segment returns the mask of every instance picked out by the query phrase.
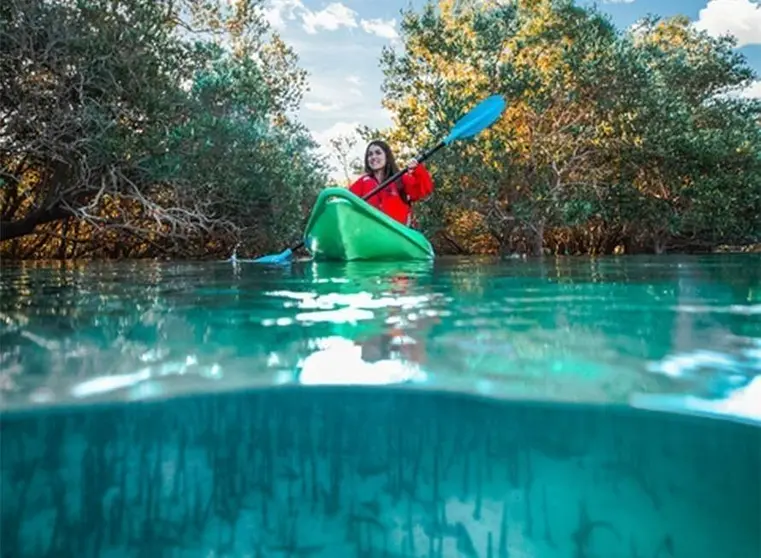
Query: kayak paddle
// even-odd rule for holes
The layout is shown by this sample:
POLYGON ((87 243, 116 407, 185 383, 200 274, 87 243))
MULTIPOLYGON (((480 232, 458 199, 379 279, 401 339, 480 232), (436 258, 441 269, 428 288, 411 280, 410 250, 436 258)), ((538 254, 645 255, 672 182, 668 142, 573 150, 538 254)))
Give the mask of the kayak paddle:
MULTIPOLYGON (((426 160, 439 150, 457 140, 473 137, 493 124, 500 116, 504 110, 506 104, 504 98, 500 95, 493 95, 483 100, 458 120, 448 135, 437 144, 416 158, 419 163, 426 160)), ((304 246, 304 239, 297 244, 277 254, 263 256, 252 261, 256 263, 282 263, 288 260, 294 251, 304 246)), ((385 180, 366 195, 362 196, 362 200, 367 200, 401 177, 408 170, 404 168, 385 180)))

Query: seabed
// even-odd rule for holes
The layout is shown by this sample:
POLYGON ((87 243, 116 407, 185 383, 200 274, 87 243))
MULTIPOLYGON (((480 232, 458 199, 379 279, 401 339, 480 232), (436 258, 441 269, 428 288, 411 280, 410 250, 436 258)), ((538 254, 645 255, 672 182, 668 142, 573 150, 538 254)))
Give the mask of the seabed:
POLYGON ((608 408, 499 402, 469 396, 379 388, 288 388, 140 403, 83 407, 2 415, 2 557, 14 557, 317 557, 684 558, 752 558, 761 556, 761 429, 750 424, 608 408))

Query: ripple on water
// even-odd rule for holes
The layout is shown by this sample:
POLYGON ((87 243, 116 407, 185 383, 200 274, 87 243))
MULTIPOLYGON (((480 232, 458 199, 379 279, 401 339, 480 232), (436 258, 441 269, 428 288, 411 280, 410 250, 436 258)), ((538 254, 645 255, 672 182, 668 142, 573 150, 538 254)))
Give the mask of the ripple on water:
POLYGON ((759 267, 746 256, 709 258, 669 257, 668 263, 647 258, 566 258, 535 260, 443 259, 434 263, 368 264, 323 264, 298 262, 279 268, 240 262, 91 264, 56 266, 38 264, 4 267, 0 309, 0 395, 5 409, 72 402, 167 397, 188 393, 290 384, 400 384, 416 389, 441 389, 504 398, 629 405, 651 395, 676 406, 694 400, 714 406, 720 416, 758 418, 746 408, 760 364, 759 267), (731 409, 721 401, 734 401, 731 409))

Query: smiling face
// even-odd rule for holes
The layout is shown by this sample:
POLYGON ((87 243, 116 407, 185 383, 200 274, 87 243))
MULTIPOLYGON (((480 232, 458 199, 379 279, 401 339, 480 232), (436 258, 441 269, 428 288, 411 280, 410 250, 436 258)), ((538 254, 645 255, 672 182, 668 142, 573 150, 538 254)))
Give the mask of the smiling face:
POLYGON ((376 179, 381 180, 385 179, 398 172, 398 168, 391 150, 387 143, 382 140, 374 140, 368 144, 365 154, 365 172, 376 177, 376 179))
POLYGON ((380 145, 376 144, 372 144, 367 148, 366 157, 367 165, 372 172, 384 169, 386 165, 386 153, 380 145))

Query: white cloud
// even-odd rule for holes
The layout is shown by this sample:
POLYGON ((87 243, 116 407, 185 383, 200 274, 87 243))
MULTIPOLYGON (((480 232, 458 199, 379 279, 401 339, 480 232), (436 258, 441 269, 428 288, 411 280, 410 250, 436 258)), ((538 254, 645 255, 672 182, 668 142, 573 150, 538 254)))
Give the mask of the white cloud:
POLYGON ((332 167, 330 178, 340 184, 345 184, 346 178, 343 167, 336 156, 330 143, 331 139, 341 136, 355 138, 356 142, 349 154, 349 160, 356 158, 361 161, 364 155, 365 143, 357 134, 356 130, 361 124, 381 128, 391 124, 391 114, 385 109, 378 109, 371 112, 359 114, 356 120, 335 122, 323 129, 311 132, 312 136, 319 145, 318 152, 327 157, 327 162, 332 167))
POLYGON ((302 0, 268 0, 258 8, 272 27, 281 32, 285 29, 289 21, 300 20, 302 28, 309 35, 317 34, 320 30, 329 31, 336 31, 342 28, 360 28, 368 34, 391 40, 395 40, 399 38, 396 28, 396 19, 385 20, 380 18, 372 19, 360 19, 357 12, 340 2, 332 2, 321 10, 315 11, 305 6, 302 0))
POLYGON ((761 99, 761 80, 757 80, 752 83, 745 89, 739 92, 739 96, 745 98, 752 98, 761 99))
POLYGON ((761 80, 757 80, 752 82, 744 88, 731 88, 715 95, 716 100, 727 99, 757 99, 761 100, 761 80))
POLYGON ((335 111, 341 108, 341 105, 337 103, 306 102, 305 102, 304 106, 308 110, 316 112, 328 112, 335 111))
POLYGON ((315 130, 322 130, 335 122, 337 114, 321 110, 330 107, 341 111, 341 120, 352 120, 356 119, 372 127, 384 127, 390 125, 391 121, 387 110, 380 106, 381 99, 380 90, 363 91, 358 88, 345 85, 343 76, 339 77, 335 76, 335 72, 313 72, 309 80, 309 90, 305 93, 303 106, 305 110, 303 115, 305 124, 315 130))
MULTIPOLYGON (((354 136, 358 125, 366 125, 372 128, 387 128, 392 122, 390 114, 381 105, 381 84, 383 76, 377 62, 380 55, 379 43, 399 44, 398 19, 393 19, 393 14, 378 13, 368 17, 358 2, 352 3, 347 0, 324 0, 319 3, 305 0, 263 0, 258 8, 266 19, 298 53, 301 66, 309 72, 309 83, 298 116, 299 120, 308 128, 320 146, 319 150, 332 167, 331 178, 341 184, 347 182, 343 167, 335 156, 330 140, 338 136, 354 136)), ((363 156, 364 142, 358 138, 350 158, 363 156)))
POLYGON ((637 20, 630 25, 625 29, 635 37, 641 38, 643 34, 646 29, 644 22, 644 20, 637 20))
POLYGON ((334 31, 342 27, 356 28, 358 26, 357 21, 357 12, 340 3, 331 3, 324 9, 318 12, 313 12, 306 9, 302 15, 303 29, 310 34, 315 34, 320 28, 330 31, 334 31))
MULTIPOLYGON (((313 132, 313 137, 320 143, 330 149, 329 140, 342 135, 348 136, 352 136, 355 134, 355 130, 360 126, 360 123, 356 121, 349 122, 343 121, 335 123, 327 129, 319 132, 313 132)), ((360 148, 359 152, 362 153, 363 148, 360 148)))
POLYGON ((375 19, 366 20, 362 19, 360 23, 363 30, 368 33, 376 35, 379 37, 394 40, 400 37, 399 36, 395 28, 396 22, 394 19, 389 20, 375 19))
POLYGON ((313 138, 320 144, 319 152, 327 157, 328 164, 331 166, 330 178, 343 185, 346 181, 346 177, 343 169, 335 154, 330 142, 331 139, 341 136, 355 137, 357 141, 350 153, 349 158, 358 158, 361 160, 364 154, 364 144, 356 135, 355 129, 361 124, 356 121, 349 122, 341 121, 322 131, 312 133, 313 138))
POLYGON ((737 47, 761 43, 761 4, 751 0, 709 0, 706 6, 700 10, 698 21, 694 24, 697 29, 706 31, 710 36, 717 36, 730 33, 737 38, 737 47))
POLYGON ((297 14, 305 11, 306 9, 300 0, 270 0, 265 7, 261 7, 257 6, 262 12, 266 20, 275 30, 282 31, 286 26, 286 21, 292 21, 297 18, 297 14))

